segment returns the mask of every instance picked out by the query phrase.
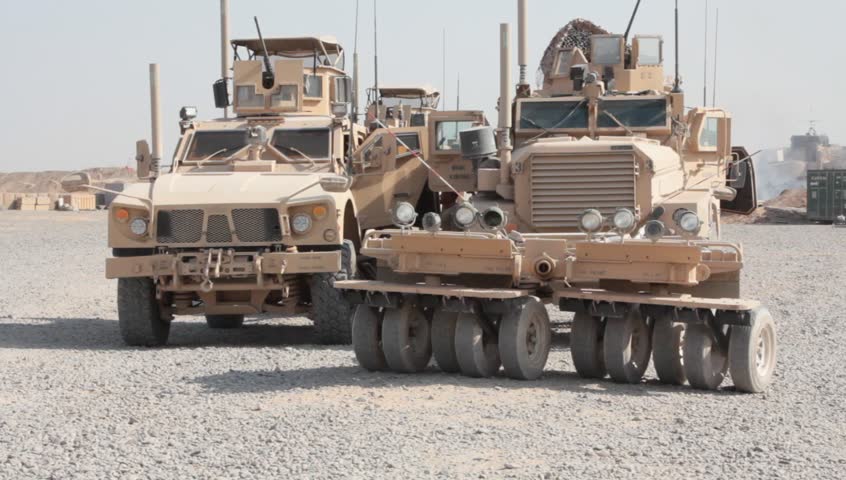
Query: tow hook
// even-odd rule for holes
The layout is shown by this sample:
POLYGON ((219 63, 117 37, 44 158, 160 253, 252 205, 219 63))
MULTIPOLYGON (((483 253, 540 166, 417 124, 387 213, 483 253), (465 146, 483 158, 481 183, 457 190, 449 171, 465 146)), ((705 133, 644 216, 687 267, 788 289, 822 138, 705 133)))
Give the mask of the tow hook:
POLYGON ((212 272, 214 277, 215 278, 219 278, 223 254, 223 249, 209 249, 206 263, 204 267, 202 275, 203 279, 200 288, 204 293, 208 293, 212 291, 214 284, 211 279, 212 272), (212 263, 214 263, 214 267, 213 272, 211 271, 212 267, 212 263))

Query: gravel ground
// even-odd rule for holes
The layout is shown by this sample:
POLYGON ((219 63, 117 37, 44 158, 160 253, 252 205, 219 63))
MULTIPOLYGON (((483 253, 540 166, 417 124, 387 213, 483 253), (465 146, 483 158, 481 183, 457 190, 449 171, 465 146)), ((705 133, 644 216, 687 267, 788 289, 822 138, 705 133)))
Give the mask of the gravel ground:
POLYGON ((104 213, 0 212, 0 478, 411 478, 683 478, 843 478, 846 467, 846 409, 846 369, 841 369, 846 335, 844 288, 846 281, 846 231, 824 226, 727 226, 727 238, 744 242, 748 259, 744 277, 747 296, 764 300, 777 320, 780 337, 779 365, 774 386, 764 395, 739 395, 729 388, 710 393, 660 386, 651 370, 644 385, 628 386, 577 379, 570 360, 566 331, 559 332, 545 378, 528 384, 505 379, 477 380, 431 372, 413 376, 368 373, 356 365, 351 349, 310 346, 308 321, 256 319, 240 331, 212 332, 198 319, 180 320, 173 328, 170 347, 159 350, 127 348, 119 340, 115 303, 116 282, 104 280, 105 220, 104 213))

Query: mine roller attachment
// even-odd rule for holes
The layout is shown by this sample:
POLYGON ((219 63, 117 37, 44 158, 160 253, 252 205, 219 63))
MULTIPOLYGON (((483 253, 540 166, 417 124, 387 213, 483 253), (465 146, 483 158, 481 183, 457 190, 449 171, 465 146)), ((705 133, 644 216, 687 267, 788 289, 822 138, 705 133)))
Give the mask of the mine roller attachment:
POLYGON ((584 378, 603 378, 607 372, 615 382, 639 384, 648 365, 650 354, 660 381, 665 384, 680 385, 687 383, 696 390, 716 390, 724 384, 726 378, 731 378, 737 391, 755 393, 763 392, 772 381, 776 362, 777 339, 775 325, 769 312, 757 302, 735 299, 698 298, 687 295, 659 295, 623 293, 589 289, 567 289, 554 292, 561 310, 575 313, 571 336, 571 352, 577 372, 584 378))

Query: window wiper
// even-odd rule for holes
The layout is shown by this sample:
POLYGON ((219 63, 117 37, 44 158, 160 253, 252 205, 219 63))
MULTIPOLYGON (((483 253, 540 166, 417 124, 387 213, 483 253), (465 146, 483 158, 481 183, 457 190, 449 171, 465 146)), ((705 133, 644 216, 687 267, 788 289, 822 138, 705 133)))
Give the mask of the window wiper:
POLYGON ((560 121, 550 128, 547 129, 542 127, 538 127, 544 130, 542 133, 529 140, 532 141, 541 138, 551 133, 551 131, 559 128, 567 122, 581 107, 587 100, 587 98, 583 98, 570 112, 569 114, 563 117, 560 121))
POLYGON ((311 158, 300 150, 294 147, 282 145, 273 145, 278 149, 283 149, 294 153, 301 156, 309 162, 311 167, 316 166, 316 162, 311 158))
POLYGON ((609 117, 612 121, 614 121, 617 125, 626 130, 626 131, 630 136, 634 136, 634 134, 632 130, 631 130, 612 114, 604 109, 602 113, 609 117))

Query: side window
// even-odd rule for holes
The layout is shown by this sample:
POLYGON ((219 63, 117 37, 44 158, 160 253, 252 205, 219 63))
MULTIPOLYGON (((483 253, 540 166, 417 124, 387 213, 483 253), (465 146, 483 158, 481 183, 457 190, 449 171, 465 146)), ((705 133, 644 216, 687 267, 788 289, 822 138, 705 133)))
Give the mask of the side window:
POLYGON ((350 77, 335 77, 335 101, 342 103, 350 103, 351 99, 352 81, 350 77))
POLYGON ((304 90, 304 96, 314 98, 321 98, 323 95, 323 89, 322 76, 318 75, 304 75, 304 82, 303 86, 304 90))
POLYGON ((716 148, 718 145, 718 133, 719 119, 715 117, 707 117, 705 120, 700 139, 699 146, 703 148, 716 148))
POLYGON ((384 137, 380 136, 363 151, 362 156, 362 162, 361 169, 375 168, 374 167, 378 168, 381 164, 381 157, 383 150, 383 141, 384 137))
POLYGON ((402 158, 411 155, 415 151, 420 152, 420 141, 417 133, 401 133, 397 135, 398 140, 397 144, 398 152, 398 158, 402 158))
POLYGON ((459 132, 472 128, 474 125, 472 121, 446 121, 437 123, 436 130, 436 149, 440 151, 460 150, 460 141, 459 132))
POLYGON ((556 75, 561 76, 567 76, 569 75, 571 59, 572 59, 572 50, 563 50, 559 52, 557 62, 556 75))

